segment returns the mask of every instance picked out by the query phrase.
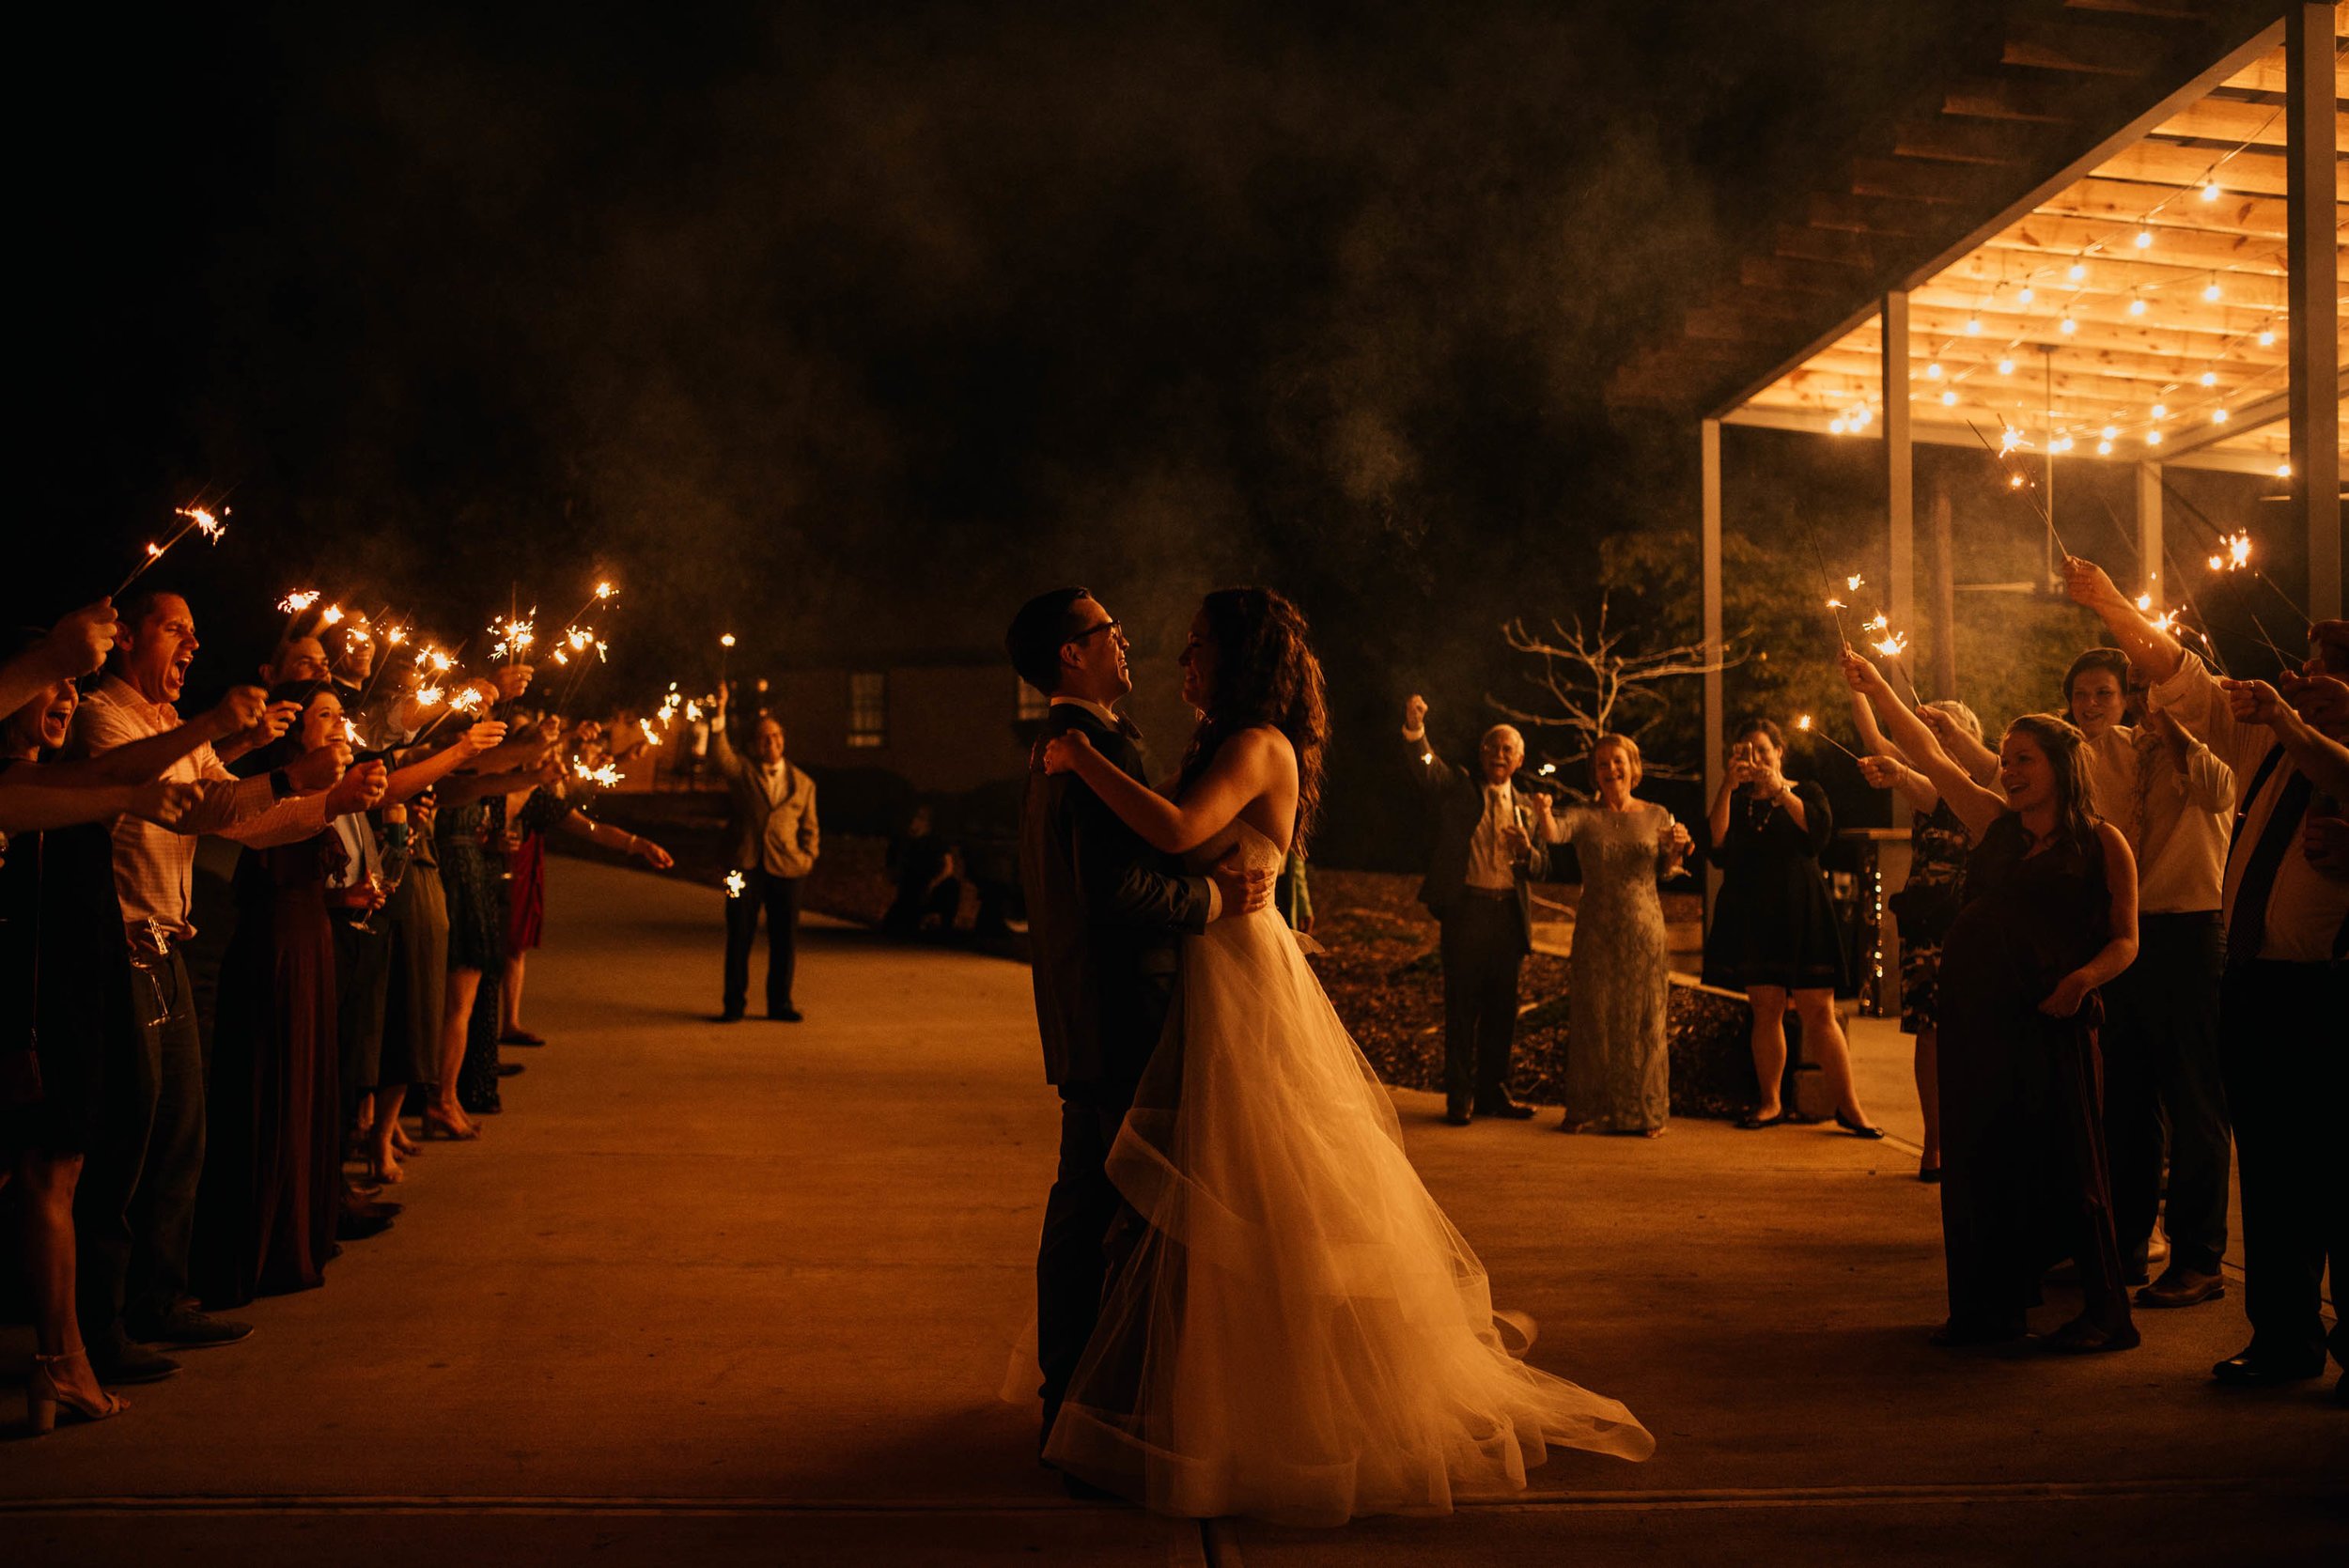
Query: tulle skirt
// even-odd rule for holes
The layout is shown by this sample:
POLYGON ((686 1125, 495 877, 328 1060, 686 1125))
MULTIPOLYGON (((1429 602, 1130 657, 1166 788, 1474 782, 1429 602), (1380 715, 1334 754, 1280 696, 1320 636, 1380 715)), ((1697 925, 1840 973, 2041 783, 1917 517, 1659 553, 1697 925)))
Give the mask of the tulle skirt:
POLYGON ((1180 1006, 1109 1157, 1109 1174, 1143 1221, 1105 1296, 1102 1315, 1044 1452, 1062 1469, 1169 1515, 1240 1515, 1330 1526, 1365 1514, 1445 1514, 1457 1494, 1517 1490, 1555 1444, 1639 1461, 1652 1453, 1655 1440, 1622 1404, 1527 1366, 1517 1356, 1531 1334, 1503 1337, 1481 1262, 1427 1192, 1404 1152, 1392 1099, 1343 1026, 1287 929, 1271 911, 1219 924, 1185 944, 1180 1006))

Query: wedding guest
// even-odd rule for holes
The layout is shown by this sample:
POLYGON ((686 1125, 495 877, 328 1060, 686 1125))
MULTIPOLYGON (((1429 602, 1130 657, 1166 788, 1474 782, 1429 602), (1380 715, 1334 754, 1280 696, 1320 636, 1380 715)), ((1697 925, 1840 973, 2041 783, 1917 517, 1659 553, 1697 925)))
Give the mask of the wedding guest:
MULTIPOLYGON (((2226 955, 2219 1002, 2220 1057, 2233 1128, 2244 1231, 2249 1344, 2212 1369, 2219 1382, 2240 1387, 2270 1387, 2322 1376, 2328 1348, 2336 1364, 2349 1367, 2349 1326, 2323 1323, 2323 1285, 2328 1255, 2336 1281, 2349 1275, 2349 1179, 2343 1176, 2334 1119, 2349 1093, 2349 1057, 2339 1048, 2337 1021, 2349 1014, 2349 877, 2316 863, 2310 827, 2341 809, 2326 798, 2349 784, 2349 622, 2321 621, 2310 629, 2309 658, 2275 683, 2225 683, 2142 615, 2087 563, 2071 562, 2065 574, 2141 666, 2155 676, 2152 698, 2229 763, 2238 779, 2238 809, 2221 886, 2226 955)), ((2349 1375, 2336 1379, 2336 1398, 2349 1398, 2349 1375)))
POLYGON ((1671 1111, 1666 1027, 1670 953, 1657 880, 1676 875, 1693 846, 1689 833, 1664 808, 1634 798, 1643 771, 1639 744, 1626 734, 1599 737, 1589 758, 1597 802, 1551 814, 1546 796, 1537 798, 1536 819, 1548 843, 1572 845, 1582 874, 1582 896, 1577 909, 1569 975, 1571 1023, 1562 1129, 1662 1136, 1671 1111))
POLYGON ((447 965, 449 922, 433 836, 439 799, 437 788, 422 791, 406 806, 406 872, 397 878, 382 915, 388 933, 390 975, 373 1107, 369 1118, 364 1156, 371 1181, 395 1184, 405 1177, 400 1157, 413 1151, 400 1126, 400 1113, 411 1085, 434 1085, 439 1075, 439 1044, 447 965))
MULTIPOLYGON (((1970 838, 1930 778, 1883 736, 1867 701, 1855 692, 1852 705, 1856 727, 1865 745, 1859 767, 1872 787, 1895 789, 1911 808, 1911 862, 1904 887, 1887 901, 1898 928, 1901 972, 1901 1030, 1915 1039, 1913 1071, 1923 1124, 1919 1180, 1932 1184, 1941 1178, 1941 1155, 1937 1083, 1937 983, 1942 942, 1958 908, 1970 838)), ((1945 699, 1921 706, 1952 721, 1969 739, 1980 742, 1980 719, 1962 702, 1945 699)), ((1984 774, 1967 766, 1968 774, 1981 784, 1984 774)), ((1947 744, 1944 753, 1960 760, 1947 744)))
MULTIPOLYGON (((205 1163, 205 1060, 182 945, 195 933, 190 917, 195 833, 215 833, 255 849, 314 838, 331 816, 364 804, 371 781, 342 776, 343 756, 334 745, 316 746, 266 773, 239 781, 219 760, 216 745, 275 741, 289 722, 286 705, 257 706, 246 688, 192 724, 202 738, 164 772, 164 779, 199 785, 201 800, 172 831, 126 815, 112 828, 115 876, 130 950, 132 1009, 137 1027, 127 1060, 108 1063, 108 1090, 74 1205, 80 1250, 77 1305, 93 1364, 106 1382, 150 1382, 178 1371, 177 1361, 140 1343, 193 1348, 233 1343, 250 1334, 250 1326, 210 1316, 187 1305, 189 1256, 199 1178, 205 1163)), ((84 700, 73 721, 73 749, 81 755, 99 756, 182 728, 175 705, 199 645, 194 613, 181 596, 159 588, 135 594, 122 605, 119 637, 103 680, 84 700)))
POLYGON ((153 778, 196 740, 170 736, 94 762, 42 762, 65 743, 78 695, 69 665, 92 656, 88 642, 70 632, 57 644, 40 632, 19 636, 8 651, 47 657, 60 673, 52 686, 0 720, 0 777, 24 806, 8 820, 8 853, 0 861, 0 1191, 16 1183, 36 1349, 26 1389, 29 1425, 36 1436, 52 1430, 60 1407, 84 1420, 104 1420, 128 1406, 103 1388, 87 1357, 75 1309, 76 1240, 71 1210, 85 1158, 100 1124, 106 1063, 126 1054, 132 1031, 128 958, 105 821, 126 812, 167 827, 195 803, 192 786, 153 778))
POLYGON ((1937 994, 1944 1179, 1941 1193, 1950 1316, 1932 1341, 1945 1346, 2020 1339, 2046 1267, 2066 1255, 2078 1263, 2084 1311, 2044 1342, 2050 1350, 2077 1353, 2129 1349, 2138 1343, 2114 1230, 2098 1094, 2097 992, 2136 956, 2136 868, 2123 835, 2093 814, 2081 732, 2054 715, 2027 715, 2010 723, 2000 744, 2000 790, 1984 789, 1948 757, 1872 662, 1845 649, 1845 676, 1874 705, 1887 736, 1925 771, 1973 839, 1960 910, 1945 938, 1937 994))
MULTIPOLYGON (((334 942, 327 910, 327 880, 348 852, 332 817, 303 840, 246 850, 234 877, 240 917, 222 964, 212 1043, 204 1173, 197 1200, 194 1282, 208 1308, 233 1307, 265 1295, 318 1286, 346 1209, 341 1164, 345 1118, 340 1094, 334 942)), ((350 761, 340 700, 330 681, 308 681, 272 689, 271 699, 297 705, 296 725, 285 736, 243 760, 254 774, 282 768, 302 753, 327 748, 350 761)), ((360 781, 359 810, 375 805, 389 778, 380 762, 353 766, 347 777, 360 781)))
POLYGON ((121 631, 111 599, 102 599, 63 617, 36 640, 27 640, 22 649, 0 662, 0 714, 10 714, 47 693, 58 680, 75 679, 101 668, 121 631))
MULTIPOLYGON (((2099 815, 2123 830, 2139 867, 2139 959, 2106 988, 2107 1021, 2101 1039, 2108 1141, 2122 1254, 2134 1278, 2143 1276, 2161 1198, 2167 1137, 2169 1264, 2161 1278, 2139 1293, 2140 1306, 2186 1307, 2223 1296, 2231 1136, 2218 1057, 2217 1013, 2225 939, 2218 913, 2226 836, 2234 802, 2233 774, 2225 763, 2155 706, 2136 727, 2121 723, 2123 703, 2144 684, 2125 653, 2112 647, 2082 652, 2066 681, 2067 703, 2089 745, 2092 788, 2099 815)), ((2074 560, 2072 597, 2090 609, 2121 597, 2100 568, 2074 560)))
POLYGON ((754 754, 748 761, 737 753, 729 737, 727 694, 722 683, 710 716, 711 754, 729 792, 728 865, 743 877, 743 890, 725 901, 726 935, 722 1023, 741 1019, 747 1003, 751 950, 762 911, 768 923, 767 1017, 790 1023, 802 1019, 793 1001, 796 936, 803 878, 812 871, 820 849, 816 784, 806 773, 785 760, 785 729, 773 717, 756 720, 754 754))
POLYGON ((1439 921, 1445 1004, 1445 1120, 1465 1126, 1475 1114, 1518 1120, 1532 1117, 1532 1108, 1515 1101, 1508 1091, 1522 961, 1532 952, 1531 883, 1548 874, 1548 847, 1534 838, 1533 807, 1513 782, 1525 758, 1522 736, 1510 724, 1494 725, 1480 739, 1475 769, 1447 762, 1436 753, 1425 733, 1426 701, 1416 693, 1406 699, 1403 730, 1407 771, 1427 800, 1435 818, 1427 871, 1418 895, 1439 921))
POLYGON ((1797 1119, 1782 1104, 1781 1086, 1788 1057, 1783 1017, 1790 999, 1800 1020, 1805 1049, 1814 1057, 1837 1106, 1833 1119, 1855 1137, 1882 1138, 1860 1107, 1834 998, 1847 984, 1844 944, 1817 856, 1833 838, 1832 817, 1825 790, 1812 780, 1792 784, 1783 773, 1783 734, 1773 721, 1756 716, 1737 728, 1724 781, 1711 806, 1707 828, 1723 877, 1706 945, 1707 982, 1747 993, 1751 1012, 1751 1047, 1761 1100, 1736 1126, 1749 1129, 1778 1126, 1797 1119))

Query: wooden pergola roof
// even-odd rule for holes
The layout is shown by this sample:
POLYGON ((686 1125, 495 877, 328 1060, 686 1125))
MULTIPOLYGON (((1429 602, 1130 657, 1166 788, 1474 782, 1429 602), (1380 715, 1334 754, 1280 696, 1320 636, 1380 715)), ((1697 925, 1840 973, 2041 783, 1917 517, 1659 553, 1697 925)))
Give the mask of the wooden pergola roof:
MULTIPOLYGON (((1973 446, 1981 438, 2037 453, 2266 474, 2288 472, 2285 52, 2273 41, 2276 5, 2201 0, 2046 0, 2009 25, 1998 61, 1929 88, 1914 113, 1802 202, 1803 223, 1779 225, 1767 252, 1746 256, 1738 278, 1687 311, 1681 334, 1624 367, 1609 388, 1617 402, 1677 407, 1734 424, 1842 434, 1880 434, 1887 390, 1882 297, 1906 296, 1906 396, 1913 441, 1973 446)), ((2335 48, 2335 128, 2349 131, 2349 61, 2335 48)), ((2335 34, 2349 24, 2349 5, 2337 5, 2335 34)), ((2335 207, 2335 251, 2349 213, 2335 207)))

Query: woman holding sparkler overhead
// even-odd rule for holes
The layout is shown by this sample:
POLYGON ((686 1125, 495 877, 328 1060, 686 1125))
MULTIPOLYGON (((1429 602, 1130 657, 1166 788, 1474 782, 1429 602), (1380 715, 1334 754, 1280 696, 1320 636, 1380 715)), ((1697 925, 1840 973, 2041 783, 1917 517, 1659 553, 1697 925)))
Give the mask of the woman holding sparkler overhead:
POLYGON ((1724 876, 1707 944, 1706 982, 1747 992, 1752 1014, 1751 1047, 1759 1087, 1759 1104, 1736 1125, 1751 1130, 1797 1120, 1781 1099, 1787 1052, 1783 1019, 1790 1000, 1799 1017, 1806 1048, 1815 1058, 1837 1101, 1837 1124, 1859 1138, 1883 1137, 1859 1106, 1833 997, 1847 982, 1843 944, 1817 856, 1832 837, 1832 816, 1825 791, 1814 782, 1789 783, 1783 772, 1784 737, 1775 722, 1755 716, 1735 731, 1725 782, 1713 801, 1708 820, 1711 842, 1724 876))
POLYGON ((1942 1048, 1937 1058, 1944 1157, 1941 1195, 1950 1314, 1933 1343, 1948 1346, 2020 1339, 2046 1268, 2067 1254, 2079 1264, 2084 1311, 2045 1342, 2050 1349, 2076 1353, 2127 1349, 2137 1344, 2114 1227, 2099 1099, 2098 989, 2132 963, 2137 952, 2137 866, 2122 831, 2094 815, 2080 732, 2054 715, 2026 715, 2011 722, 2001 741, 1999 788, 1982 786, 1952 762, 1869 660, 1846 649, 1845 677, 1875 708, 1888 737, 1921 766, 1973 840, 1960 909, 1944 941, 1937 1001, 1942 1048))

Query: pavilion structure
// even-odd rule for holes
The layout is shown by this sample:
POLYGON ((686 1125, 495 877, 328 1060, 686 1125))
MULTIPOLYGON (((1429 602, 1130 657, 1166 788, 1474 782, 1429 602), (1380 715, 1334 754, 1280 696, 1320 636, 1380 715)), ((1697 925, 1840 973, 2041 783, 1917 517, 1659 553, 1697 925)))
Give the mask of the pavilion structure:
MULTIPOLYGON (((1722 648, 1722 426, 1750 426, 1881 442, 1888 494, 1889 614, 1897 626, 1916 623, 1914 450, 1918 443, 1996 448, 2046 504, 2061 475, 2058 458, 2132 465, 2143 592, 2164 604, 2164 468, 2217 469, 2267 476, 2289 492, 2289 528, 2306 533, 2311 616, 2342 614, 2341 358, 2341 140, 2349 81, 2349 6, 2194 0, 2040 0, 2008 7, 1980 61, 1961 61, 1800 210, 1731 281, 1688 309, 1680 334, 1626 365, 1609 387, 1615 402, 1695 412, 1701 436, 1704 640, 1722 648)), ((1725 715, 1720 674, 1705 680, 1706 798, 1721 779, 1725 715)))

